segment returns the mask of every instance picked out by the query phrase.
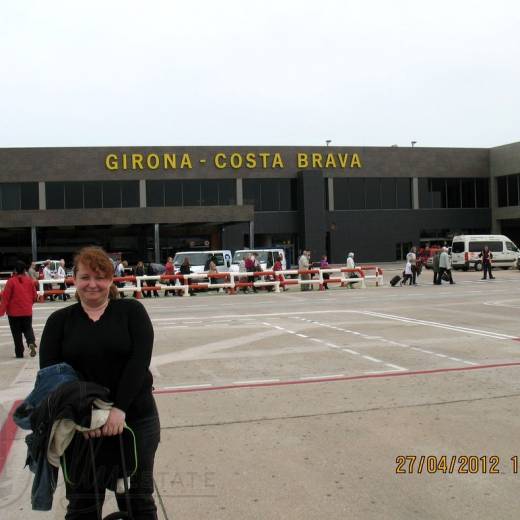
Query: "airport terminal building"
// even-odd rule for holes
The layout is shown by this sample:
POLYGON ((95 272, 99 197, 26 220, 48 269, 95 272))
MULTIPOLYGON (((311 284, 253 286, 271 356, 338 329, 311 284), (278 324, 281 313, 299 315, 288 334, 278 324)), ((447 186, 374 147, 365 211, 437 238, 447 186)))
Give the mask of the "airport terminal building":
POLYGON ((89 148, 0 148, 0 262, 3 269, 11 267, 16 259, 72 258, 74 251, 86 244, 99 244, 110 252, 119 252, 133 264, 138 260, 162 262, 176 251, 212 249, 242 249, 246 247, 283 247, 292 264, 301 249, 310 249, 314 260, 327 253, 331 263, 343 263, 349 251, 355 251, 358 261, 389 261, 402 259, 411 245, 443 243, 456 234, 501 232, 520 243, 520 142, 493 148, 313 147, 111 147, 89 148))

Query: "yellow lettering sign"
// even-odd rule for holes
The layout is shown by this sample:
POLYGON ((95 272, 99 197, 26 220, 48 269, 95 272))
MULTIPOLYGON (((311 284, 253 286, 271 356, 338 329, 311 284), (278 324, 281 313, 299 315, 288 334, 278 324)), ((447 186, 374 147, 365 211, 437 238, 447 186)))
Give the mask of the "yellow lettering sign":
POLYGON ((116 154, 108 154, 105 159, 105 166, 107 169, 112 171, 117 170, 119 166, 118 162, 118 158, 116 154))
POLYGON ((297 156, 297 167, 300 169, 304 169, 308 167, 308 158, 306 153, 298 153, 297 156))
POLYGON ((357 153, 352 154, 352 158, 350 166, 352 168, 357 167, 355 168, 360 168, 362 167, 360 159, 357 153))
POLYGON ((181 169, 185 168, 192 169, 192 164, 191 159, 189 154, 185 153, 182 157, 180 167, 181 169))

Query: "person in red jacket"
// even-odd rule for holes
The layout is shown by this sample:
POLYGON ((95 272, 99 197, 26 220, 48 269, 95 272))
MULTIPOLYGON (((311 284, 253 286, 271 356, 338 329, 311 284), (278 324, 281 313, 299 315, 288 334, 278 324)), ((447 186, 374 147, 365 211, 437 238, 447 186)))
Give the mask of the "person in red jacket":
POLYGON ((2 293, 2 300, 0 306, 0 316, 7 314, 15 346, 15 354, 17 358, 23 358, 24 349, 22 333, 24 335, 32 358, 36 355, 36 346, 34 332, 32 326, 32 308, 37 296, 34 280, 27 275, 25 263, 17 260, 14 275, 8 280, 2 293))

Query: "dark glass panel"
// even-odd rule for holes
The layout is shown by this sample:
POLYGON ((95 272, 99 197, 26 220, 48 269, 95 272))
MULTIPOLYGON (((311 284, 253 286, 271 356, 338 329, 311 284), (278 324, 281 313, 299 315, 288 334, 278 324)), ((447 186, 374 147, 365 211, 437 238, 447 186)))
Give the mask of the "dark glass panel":
POLYGON ((102 208, 102 182, 83 182, 84 206, 86 208, 102 208))
POLYGON ((365 209, 365 198, 364 183, 364 179, 360 178, 349 178, 349 187, 350 203, 351 209, 365 209))
POLYGON ((334 204, 334 210, 346 210, 350 209, 349 198, 348 183, 349 179, 339 178, 333 178, 334 204))
POLYGON ((446 184, 445 179, 441 179, 431 178, 429 187, 432 197, 432 208, 447 208, 446 193, 446 184))
POLYGON ((265 179, 261 181, 261 211, 275 211, 279 210, 280 205, 279 196, 279 181, 275 179, 265 179))
POLYGON ((396 182, 395 178, 381 178, 381 185, 382 207, 384 209, 394 209, 397 207, 396 190, 396 182))
POLYGON ((473 178, 470 179, 464 178, 461 181, 461 190, 462 204, 462 208, 475 208, 475 179, 473 178))
POLYGON ((432 207, 431 193, 429 189, 429 178, 418 178, 419 198, 419 207, 422 209, 427 209, 432 207))
POLYGON ((170 207, 178 207, 182 206, 182 181, 164 181, 164 202, 165 206, 170 207))
POLYGON ((164 193, 165 191, 164 185, 164 181, 152 180, 154 181, 146 181, 146 189, 147 207, 164 207, 165 203, 164 193))
POLYGON ((122 207, 139 207, 139 181, 122 181, 121 184, 121 189, 122 207))
POLYGON ((20 183, 5 183, 1 185, 2 191, 2 210, 20 210, 20 183))
POLYGON ((236 182, 233 178, 228 180, 219 180, 219 205, 236 205, 236 182))
POLYGON ((46 200, 46 209, 64 209, 64 184, 60 182, 45 182, 46 200))
POLYGON ((402 209, 411 209, 412 207, 411 179, 407 178, 396 178, 397 204, 397 208, 402 209))
POLYGON ((243 202, 245 205, 249 205, 253 204, 255 211, 260 211, 261 205, 261 181, 254 179, 249 179, 247 180, 243 180, 243 202))
POLYGON ((200 206, 201 202, 201 197, 200 180, 187 180, 186 181, 182 181, 183 185, 183 206, 200 206))
MULTIPOLYGON (((293 197, 293 179, 279 179, 279 196, 280 204, 279 209, 282 211, 289 211, 294 210, 295 204, 293 197)), ((327 197, 328 190, 327 187, 327 179, 323 179, 325 180, 325 196, 327 197)))
POLYGON ((366 209, 381 209, 381 193, 380 178, 366 178, 364 186, 365 186, 366 209))
POLYGON ((204 206, 214 206, 218 205, 219 199, 219 190, 218 192, 219 184, 219 180, 200 180, 201 188, 201 204, 204 206))
POLYGON ((461 208, 460 179, 456 178, 457 179, 446 179, 447 199, 447 208, 461 208))
POLYGON ((508 206, 518 206, 518 175, 507 175, 508 187, 508 206))
POLYGON ((21 183, 21 209, 32 210, 39 209, 39 200, 38 183, 21 183))
POLYGON ((121 191, 120 182, 116 181, 112 181, 110 182, 104 182, 102 190, 103 192, 103 208, 121 208, 121 191))
POLYGON ((65 209, 83 209, 83 183, 79 182, 67 182, 64 184, 65 194, 65 209))
POLYGON ((476 178, 476 188, 477 208, 490 208, 489 199, 489 180, 486 178, 476 178))

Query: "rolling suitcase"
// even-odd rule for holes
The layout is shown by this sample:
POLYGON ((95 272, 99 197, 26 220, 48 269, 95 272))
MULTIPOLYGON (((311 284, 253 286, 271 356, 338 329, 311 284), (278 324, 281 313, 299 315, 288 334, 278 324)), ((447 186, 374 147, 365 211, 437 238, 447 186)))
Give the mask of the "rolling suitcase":
POLYGON ((395 275, 390 281, 390 285, 393 287, 394 287, 401 281, 401 277, 399 275, 395 275))

